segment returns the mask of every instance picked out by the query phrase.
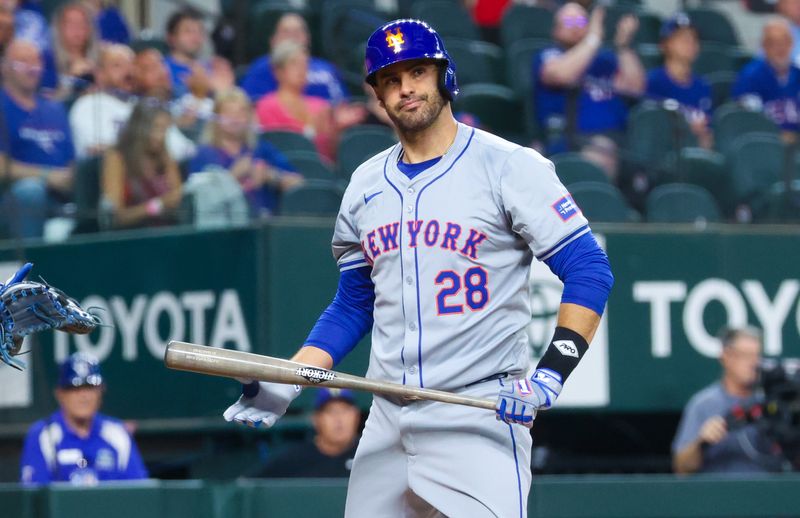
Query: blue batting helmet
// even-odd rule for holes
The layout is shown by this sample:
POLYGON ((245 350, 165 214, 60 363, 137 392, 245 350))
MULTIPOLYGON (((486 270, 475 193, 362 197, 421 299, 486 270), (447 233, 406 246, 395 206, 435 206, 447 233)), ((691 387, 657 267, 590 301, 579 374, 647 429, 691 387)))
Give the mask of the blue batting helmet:
POLYGON ((101 373, 99 360, 93 355, 83 352, 76 352, 71 355, 61 364, 59 374, 58 386, 62 388, 73 388, 85 386, 99 386, 103 384, 103 378, 101 373))
POLYGON ((445 96, 451 100, 457 95, 459 91, 456 79, 456 68, 455 64, 446 51, 443 41, 433 28, 424 21, 413 19, 400 19, 389 22, 380 27, 369 37, 366 48, 365 61, 367 74, 366 81, 374 87, 376 83, 375 74, 381 69, 402 61, 418 59, 433 59, 443 62, 442 72, 440 78, 440 88, 445 96))

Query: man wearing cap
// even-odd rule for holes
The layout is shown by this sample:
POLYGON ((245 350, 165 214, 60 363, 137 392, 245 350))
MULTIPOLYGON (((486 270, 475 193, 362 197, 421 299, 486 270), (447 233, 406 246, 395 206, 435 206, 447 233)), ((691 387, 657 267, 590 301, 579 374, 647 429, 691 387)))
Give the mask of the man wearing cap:
POLYGON ((257 476, 264 477, 349 477, 356 450, 358 433, 361 422, 361 413, 355 402, 352 392, 345 389, 334 389, 320 388, 316 395, 314 410, 311 418, 315 433, 312 443, 304 442, 290 447, 271 458, 257 476))
POLYGON ((35 423, 26 435, 21 462, 21 482, 28 484, 42 484, 59 481, 67 481, 77 485, 96 485, 99 481, 145 479, 148 475, 135 443, 121 421, 99 413, 105 386, 98 359, 86 353, 79 352, 71 355, 60 367, 58 385, 54 392, 60 408, 48 417, 35 423))
POLYGON ((646 97, 661 101, 671 100, 677 102, 680 110, 684 115, 701 147, 710 148, 712 144, 712 136, 709 126, 712 104, 710 86, 706 80, 692 72, 692 67, 700 51, 698 31, 685 13, 679 12, 663 23, 660 33, 660 44, 665 60, 663 67, 650 71, 647 78, 646 97))

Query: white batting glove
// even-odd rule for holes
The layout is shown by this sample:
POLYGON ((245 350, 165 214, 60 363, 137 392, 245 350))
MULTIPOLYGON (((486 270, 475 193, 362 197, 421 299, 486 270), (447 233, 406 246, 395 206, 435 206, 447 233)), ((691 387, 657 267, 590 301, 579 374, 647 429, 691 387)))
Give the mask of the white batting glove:
POLYGON ((496 418, 510 424, 520 424, 528 428, 532 427, 537 411, 551 408, 560 393, 562 385, 558 374, 548 369, 537 369, 530 379, 524 378, 512 380, 506 384, 499 394, 496 406, 496 418))
POLYGON ((232 421, 252 427, 258 427, 262 424, 266 427, 271 427, 286 411, 289 405, 301 392, 301 387, 296 385, 249 381, 250 380, 238 380, 243 382, 243 395, 223 413, 223 417, 228 422, 232 421))

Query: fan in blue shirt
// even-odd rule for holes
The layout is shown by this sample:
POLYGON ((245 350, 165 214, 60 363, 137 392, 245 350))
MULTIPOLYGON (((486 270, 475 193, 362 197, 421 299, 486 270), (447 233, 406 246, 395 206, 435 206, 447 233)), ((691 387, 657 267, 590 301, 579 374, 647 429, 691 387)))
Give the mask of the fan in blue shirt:
POLYGON ((697 30, 685 13, 679 12, 663 23, 660 33, 661 47, 665 60, 664 66, 650 71, 647 78, 646 97, 658 100, 672 100, 678 103, 700 145, 709 149, 712 144, 712 136, 709 126, 712 104, 710 86, 705 79, 692 72, 692 66, 698 55, 700 50, 697 30))
MULTIPOLYGON (((323 98, 335 105, 347 99, 347 92, 337 69, 333 64, 323 59, 312 57, 309 62, 305 94, 323 98)), ((253 62, 240 82, 240 86, 244 89, 254 102, 268 93, 275 91, 278 86, 269 61, 269 56, 263 56, 253 62)), ((270 47, 274 48, 281 41, 292 40, 306 47, 310 46, 310 35, 305 21, 300 15, 293 13, 286 13, 278 21, 270 41, 270 47)))
POLYGON ((98 361, 91 355, 79 352, 72 355, 61 365, 58 383, 55 393, 60 409, 45 419, 35 422, 25 438, 21 461, 21 482, 27 484, 44 484, 52 482, 69 482, 76 485, 95 485, 100 481, 146 479, 148 474, 135 443, 120 420, 98 414, 105 385, 98 361))
POLYGON ((72 168, 75 152, 66 112, 61 104, 46 99, 37 94, 43 69, 41 55, 35 43, 14 39, 7 49, 2 67, 3 88, 0 92, 0 153, 4 153, 9 159, 9 175, 11 183, 3 204, 11 217, 9 221, 13 234, 22 237, 38 237, 42 235, 44 224, 48 214, 56 210, 71 194, 72 168))
POLYGON ((800 114, 798 114, 798 104, 800 100, 800 69, 792 63, 791 53, 792 43, 791 29, 787 21, 781 18, 773 18, 765 23, 762 32, 762 43, 763 57, 755 58, 741 71, 731 93, 747 106, 763 110, 764 114, 782 128, 787 137, 800 129, 800 114))
POLYGON ((627 107, 621 95, 639 96, 644 92, 644 70, 636 55, 629 46, 638 27, 636 17, 626 16, 621 18, 616 30, 614 41, 616 53, 601 49, 605 10, 602 6, 594 9, 590 17, 582 7, 575 3, 568 3, 556 12, 553 35, 556 45, 544 50, 533 59, 533 71, 535 103, 539 124, 548 132, 548 150, 551 154, 571 147, 560 134, 567 133, 568 138, 596 133, 624 131, 627 117, 627 107))

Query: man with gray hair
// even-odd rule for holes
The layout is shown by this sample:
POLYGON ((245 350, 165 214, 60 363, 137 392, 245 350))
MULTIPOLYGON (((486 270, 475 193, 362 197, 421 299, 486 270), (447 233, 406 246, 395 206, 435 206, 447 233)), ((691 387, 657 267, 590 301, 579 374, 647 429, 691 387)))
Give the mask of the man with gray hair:
POLYGON ((752 327, 725 329, 721 336, 722 352, 720 358, 723 373, 720 379, 693 396, 685 408, 672 446, 674 471, 679 474, 702 473, 762 473, 776 471, 780 468, 778 457, 772 454, 769 442, 760 429, 752 423, 732 428, 727 417, 734 408, 746 406, 752 398, 758 374, 758 368, 761 358, 761 342, 760 333, 752 327))

